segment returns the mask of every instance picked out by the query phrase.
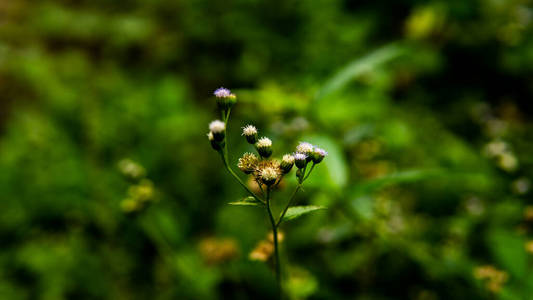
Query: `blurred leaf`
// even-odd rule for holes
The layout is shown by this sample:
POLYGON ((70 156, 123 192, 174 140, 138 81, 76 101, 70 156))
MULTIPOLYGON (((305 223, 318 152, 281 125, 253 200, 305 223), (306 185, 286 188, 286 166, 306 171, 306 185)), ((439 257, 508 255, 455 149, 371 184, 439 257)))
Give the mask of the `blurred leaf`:
POLYGON ((355 77, 363 74, 375 68, 379 65, 387 62, 399 56, 403 53, 402 48, 396 44, 392 44, 383 47, 373 52, 362 58, 358 58, 350 63, 330 79, 324 85, 317 93, 313 102, 317 102, 321 99, 342 88, 351 80, 355 77))
POLYGON ((348 181, 348 170, 346 160, 340 146, 332 139, 326 136, 310 136, 303 139, 328 151, 328 155, 321 164, 317 165, 313 174, 309 177, 310 185, 319 182, 320 186, 324 186, 324 180, 319 180, 319 176, 314 172, 319 173, 319 170, 326 166, 327 170, 327 174, 330 180, 329 181, 333 187, 338 188, 344 187, 348 181))
POLYGON ((250 196, 247 197, 239 201, 231 202, 227 204, 232 205, 250 206, 263 206, 263 204, 255 199, 254 197, 250 196))
POLYGON ((351 189, 350 194, 356 196, 360 195, 364 195, 372 192, 383 187, 394 184, 403 183, 414 182, 431 178, 444 174, 443 170, 411 170, 407 171, 404 171, 365 181, 360 183, 356 185, 351 189))
POLYGON ((290 207, 283 218, 282 221, 288 221, 302 216, 311 212, 319 210, 326 209, 326 207, 320 206, 315 206, 311 205, 309 206, 298 206, 290 207))
POLYGON ((502 229, 496 229, 489 232, 488 239, 489 245, 494 257, 503 268, 511 273, 512 276, 518 278, 525 278, 527 271, 527 265, 528 259, 525 247, 525 239, 518 235, 512 232, 506 231, 502 229))

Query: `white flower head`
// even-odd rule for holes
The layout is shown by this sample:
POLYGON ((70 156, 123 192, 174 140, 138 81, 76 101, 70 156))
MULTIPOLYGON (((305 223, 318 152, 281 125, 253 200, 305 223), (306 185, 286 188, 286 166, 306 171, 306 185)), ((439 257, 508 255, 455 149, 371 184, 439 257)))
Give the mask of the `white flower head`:
POLYGON ((211 132, 216 133, 220 133, 224 131, 225 129, 225 123, 219 120, 214 120, 209 124, 209 128, 211 132))
POLYGON ((252 136, 256 134, 258 132, 255 126, 251 125, 246 125, 248 126, 243 127, 243 131, 242 135, 247 136, 252 136))
POLYGON ((265 167, 261 172, 261 177, 263 180, 268 182, 273 181, 277 179, 279 175, 279 172, 275 169, 271 167, 265 167))
POLYGON ((307 155, 313 152, 314 146, 311 144, 307 142, 301 142, 296 148, 296 150, 297 152, 307 154, 307 155))
POLYGON ((295 159, 293 155, 287 154, 283 156, 282 161, 283 163, 288 164, 294 164, 295 159))
POLYGON ((272 146, 272 142, 269 138, 265 137, 262 137, 257 143, 257 147, 260 148, 265 148, 270 147, 272 146))

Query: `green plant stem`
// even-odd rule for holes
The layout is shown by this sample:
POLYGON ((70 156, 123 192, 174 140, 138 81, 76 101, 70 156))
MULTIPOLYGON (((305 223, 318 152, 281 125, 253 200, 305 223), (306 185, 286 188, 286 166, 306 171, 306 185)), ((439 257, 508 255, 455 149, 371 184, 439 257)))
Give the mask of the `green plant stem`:
POLYGON ((222 152, 221 154, 222 160, 226 169, 252 197, 256 198, 255 199, 263 204, 265 204, 265 201, 263 200, 248 188, 246 185, 234 171, 230 168, 228 162, 227 163, 227 158, 222 152))
POLYGON ((241 180, 239 176, 233 171, 229 165, 228 158, 228 138, 227 136, 228 122, 231 111, 231 109, 230 108, 227 112, 227 113, 223 111, 222 113, 223 121, 225 124, 225 136, 226 136, 225 140, 225 144, 223 150, 219 151, 219 153, 221 156, 223 162, 226 169, 239 183, 248 193, 258 201, 264 204, 265 204, 265 201, 263 200, 248 188, 245 183, 241 180))
POLYGON ((273 216, 272 211, 270 205, 270 197, 271 187, 269 186, 266 193, 266 206, 270 221, 272 226, 273 236, 274 247, 275 263, 275 273, 278 291, 278 299, 282 298, 281 275, 281 269, 279 256, 277 228, 277 225, 273 216))
POLYGON ((285 214, 295 198, 295 196, 299 190, 302 186, 301 183, 300 185, 299 183, 293 192, 288 202, 282 212, 276 224, 276 227, 279 227, 285 214))

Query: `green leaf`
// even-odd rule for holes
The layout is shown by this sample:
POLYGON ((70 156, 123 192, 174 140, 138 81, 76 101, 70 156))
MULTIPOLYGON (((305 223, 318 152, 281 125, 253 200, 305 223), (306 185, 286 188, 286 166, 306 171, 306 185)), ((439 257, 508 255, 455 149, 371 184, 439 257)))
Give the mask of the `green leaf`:
POLYGON ((317 93, 314 100, 316 102, 328 95, 344 87, 351 79, 377 67, 378 66, 387 62, 399 56, 404 53, 404 49, 398 45, 392 44, 383 47, 373 52, 362 58, 358 58, 350 63, 330 79, 325 84, 317 93))
POLYGON ((516 278, 525 278, 527 271, 527 262, 528 260, 527 253, 524 247, 526 240, 521 236, 511 231, 507 231, 500 229, 496 229, 488 233, 488 243, 494 257, 503 268, 508 271, 516 278))
POLYGON ((315 211, 325 209, 327 208, 323 206, 315 206, 311 205, 309 206, 298 206, 290 207, 283 218, 282 221, 288 221, 299 217, 312 212, 315 211))
POLYGON ((336 143, 333 139, 323 135, 317 136, 307 136, 302 139, 324 149, 329 152, 328 156, 324 160, 324 161, 315 167, 316 171, 309 177, 312 186, 315 182, 318 185, 323 187, 325 182, 329 184, 332 188, 339 189, 345 186, 348 182, 348 171, 346 159, 344 156, 341 146, 336 143), (319 181, 317 175, 321 173, 320 169, 326 168, 325 181, 321 180, 319 184, 318 183, 319 181))
POLYGON ((262 206, 264 205, 253 197, 251 196, 249 196, 239 201, 231 202, 227 204, 232 205, 250 206, 262 206))
POLYGON ((364 181, 354 186, 349 192, 352 196, 356 196, 367 195, 374 191, 382 188, 388 186, 396 184, 405 183, 415 182, 429 179, 444 175, 445 173, 443 170, 436 169, 432 170, 411 170, 399 172, 381 177, 364 181))

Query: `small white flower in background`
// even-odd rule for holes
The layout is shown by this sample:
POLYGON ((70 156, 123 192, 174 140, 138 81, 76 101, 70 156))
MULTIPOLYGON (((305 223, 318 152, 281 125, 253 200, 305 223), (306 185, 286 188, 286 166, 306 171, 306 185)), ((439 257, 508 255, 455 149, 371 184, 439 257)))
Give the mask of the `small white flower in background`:
POLYGON ((224 131, 225 129, 225 123, 219 120, 214 120, 209 124, 209 128, 211 132, 215 133, 219 133, 224 131))

